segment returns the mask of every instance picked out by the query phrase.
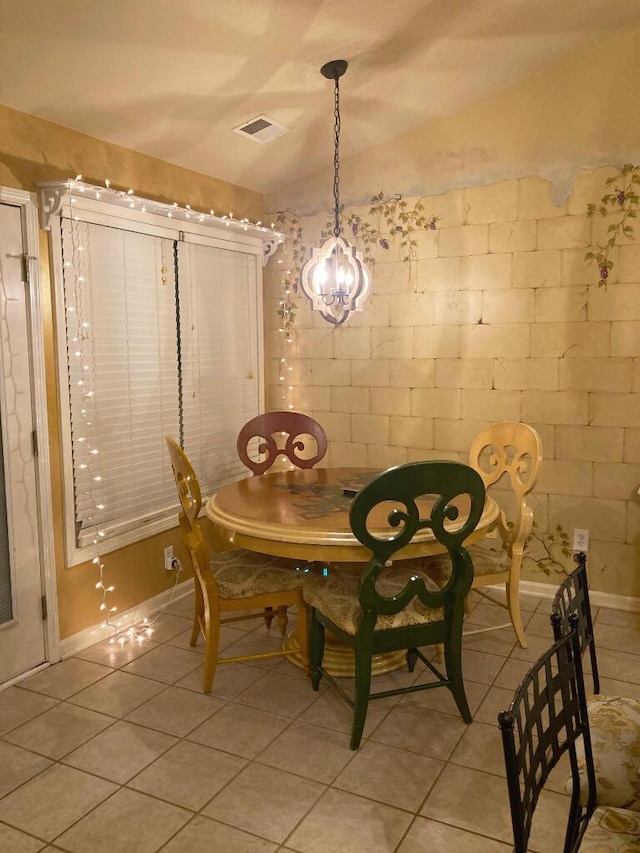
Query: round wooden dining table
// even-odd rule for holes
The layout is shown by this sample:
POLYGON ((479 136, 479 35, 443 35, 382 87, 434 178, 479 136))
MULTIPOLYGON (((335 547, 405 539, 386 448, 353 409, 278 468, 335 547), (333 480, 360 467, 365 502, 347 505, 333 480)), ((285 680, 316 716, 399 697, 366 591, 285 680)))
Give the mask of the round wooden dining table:
MULTIPOLYGON (((220 536, 228 543, 262 553, 291 558, 311 563, 323 561, 334 564, 367 562, 371 552, 359 542, 351 531, 349 520, 350 504, 356 492, 381 471, 357 468, 315 468, 269 472, 260 476, 252 477, 222 487, 206 504, 206 514, 220 536)), ((410 546, 397 553, 396 559, 413 558, 442 552, 444 548, 434 537, 430 529, 424 529, 415 536, 410 546)), ((482 539, 495 524, 498 514, 498 505, 487 495, 481 520, 466 544, 482 539)), ((380 529, 388 529, 385 511, 380 509, 380 529)), ((423 504, 427 515, 432 501, 426 496, 417 502, 423 504)))
MULTIPOLYGON (((381 471, 360 468, 314 468, 269 472, 224 486, 206 502, 206 514, 219 537, 232 546, 300 561, 300 571, 311 565, 326 571, 352 570, 370 560, 371 552, 358 541, 352 532, 349 521, 350 504, 356 492, 381 471)), ((409 546, 397 553, 396 559, 408 559, 442 553, 444 547, 435 539, 430 529, 424 529, 416 535, 409 546)), ((328 641, 325 652, 325 666, 335 675, 352 675, 351 651, 328 641)), ((478 525, 465 544, 480 540, 495 526, 499 510, 497 505, 487 494, 484 510, 478 525)), ((395 669, 404 664, 404 652, 395 652, 377 656, 373 669, 378 674, 395 669)), ((433 501, 428 495, 418 500, 418 504, 423 503, 426 516, 433 501)), ((379 522, 381 531, 388 529, 385 510, 381 510, 379 522)), ((285 640, 290 646, 296 643, 295 636, 289 635, 285 640)))

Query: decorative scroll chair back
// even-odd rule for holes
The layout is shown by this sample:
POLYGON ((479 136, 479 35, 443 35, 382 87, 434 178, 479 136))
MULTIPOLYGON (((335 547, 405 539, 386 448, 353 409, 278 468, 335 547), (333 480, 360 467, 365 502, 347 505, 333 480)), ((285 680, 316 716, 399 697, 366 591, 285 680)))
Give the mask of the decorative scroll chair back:
MULTIPOLYGON (((570 805, 564 852, 571 853, 578 851, 584 834, 595 807, 595 777, 578 631, 574 623, 571 631, 544 654, 531 668, 517 689, 508 711, 502 711, 497 718, 502 736, 514 840, 514 853, 526 853, 535 809, 546 781, 562 756, 568 751, 574 787, 570 805), (588 801, 584 807, 579 804, 578 763, 576 748, 579 739, 583 742, 589 788, 588 801)), ((614 849, 602 846, 596 849, 614 849)))
POLYGON ((463 542, 474 531, 484 511, 485 491, 481 476, 469 466, 457 462, 430 461, 410 463, 387 470, 363 487, 354 498, 349 512, 352 532, 372 554, 359 576, 353 572, 335 572, 324 578, 306 576, 303 597, 312 608, 310 636, 311 680, 315 690, 324 677, 354 709, 350 746, 356 750, 360 743, 370 699, 437 687, 449 688, 464 721, 472 722, 464 688, 461 653, 464 604, 473 576, 473 565, 463 542), (419 658, 437 681, 371 694, 372 661, 380 652, 404 651, 411 671, 419 658), (450 569, 447 581, 440 587, 412 560, 402 559, 402 552, 420 532, 429 529, 446 550, 450 569), (351 699, 323 666, 325 628, 355 651, 355 699, 351 699), (442 644, 447 674, 443 674, 422 652, 420 647, 442 644))
POLYGON ((542 444, 537 431, 527 424, 516 422, 496 423, 480 431, 472 442, 469 455, 469 463, 482 477, 487 490, 504 480, 515 495, 515 507, 513 517, 508 520, 506 510, 500 509, 499 528, 502 539, 508 549, 510 557, 521 562, 525 541, 531 532, 533 523, 533 510, 527 505, 526 498, 536 484, 542 464, 542 444))
POLYGON ((427 607, 452 609, 454 599, 463 600, 471 584, 473 573, 472 563, 463 543, 476 527, 483 512, 485 491, 481 480, 471 468, 460 463, 431 461, 411 463, 388 470, 360 490, 353 501, 350 512, 350 522, 354 536, 372 552, 371 562, 361 576, 360 599, 365 621, 372 619, 374 625, 378 614, 399 613, 415 596, 427 607), (424 580, 418 577, 410 580, 405 589, 391 601, 376 592, 376 581, 380 573, 397 552, 409 545, 416 534, 426 528, 431 529, 436 539, 447 548, 452 565, 448 584, 436 591, 426 588, 424 580), (388 528, 383 531, 372 526, 372 511, 380 504, 395 504, 388 517, 388 528), (462 523, 458 522, 459 511, 451 501, 462 495, 468 495, 470 500, 468 513, 462 523), (428 517, 422 517, 416 500, 425 495, 437 496, 428 517))
POLYGON ((197 477, 191 464, 185 453, 173 438, 169 436, 165 436, 173 472, 184 519, 190 529, 197 519, 202 506, 202 499, 200 486, 197 477))
POLYGON ((245 424, 240 431, 237 441, 237 451, 242 462, 253 472, 254 476, 264 474, 276 461, 279 457, 286 457, 293 466, 303 469, 311 468, 325 457, 327 446, 327 436, 321 425, 308 415, 291 411, 275 411, 258 415, 245 424), (262 461, 251 458, 249 454, 249 444, 254 438, 259 440, 257 453, 265 457, 262 461))

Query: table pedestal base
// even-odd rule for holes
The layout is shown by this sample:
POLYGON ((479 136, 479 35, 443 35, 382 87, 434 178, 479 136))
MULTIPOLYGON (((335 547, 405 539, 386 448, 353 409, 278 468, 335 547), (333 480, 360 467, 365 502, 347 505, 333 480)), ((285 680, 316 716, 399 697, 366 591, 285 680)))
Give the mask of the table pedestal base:
MULTIPOLYGON (((351 677, 355 676, 354 651, 340 642, 327 631, 325 637, 325 647, 323 661, 323 668, 331 675, 335 677, 351 677)), ((406 665, 406 652, 401 650, 374 655, 372 661, 372 675, 379 675, 400 669, 406 665)), ((295 630, 284 636, 283 645, 285 649, 299 651, 300 647, 295 630)), ((302 668, 301 659, 299 653, 287 657, 293 664, 302 668)))

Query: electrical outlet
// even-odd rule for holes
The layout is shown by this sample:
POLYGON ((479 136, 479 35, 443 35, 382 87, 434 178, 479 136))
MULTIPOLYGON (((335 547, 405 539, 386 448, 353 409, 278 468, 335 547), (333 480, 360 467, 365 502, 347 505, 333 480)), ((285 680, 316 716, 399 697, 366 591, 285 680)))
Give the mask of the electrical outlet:
POLYGON ((588 552, 589 544, 589 531, 586 529, 578 529, 574 529, 573 544, 573 551, 588 552))
POLYGON ((166 571, 172 571, 173 567, 172 563, 174 558, 173 546, 168 546, 164 548, 164 566, 166 571))

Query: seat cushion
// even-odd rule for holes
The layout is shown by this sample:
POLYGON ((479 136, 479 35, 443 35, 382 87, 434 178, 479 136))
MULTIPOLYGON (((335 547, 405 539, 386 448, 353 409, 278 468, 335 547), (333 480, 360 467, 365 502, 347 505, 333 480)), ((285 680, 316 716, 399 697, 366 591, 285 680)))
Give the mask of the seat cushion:
MULTIPOLYGON (((360 575, 352 572, 342 573, 338 571, 326 577, 311 575, 305 576, 303 595, 307 603, 324 614, 337 626, 349 634, 355 635, 357 622, 362 612, 358 598, 360 575)), ((405 609, 396 614, 377 616, 375 631, 440 621, 444 618, 443 608, 427 608, 415 597, 405 609)), ((395 566, 387 567, 381 572, 376 585, 377 591, 382 595, 388 597, 398 594, 404 588, 411 577, 417 574, 423 579, 427 589, 437 592, 439 588, 430 578, 421 572, 399 563, 395 566)))
MULTIPOLYGON (((598 806, 610 806, 640 811, 640 702, 630 698, 598 695, 590 698, 588 704, 591 737, 597 787, 596 802, 598 806)), ((581 802, 586 803, 587 779, 584 767, 584 753, 579 742, 578 753, 580 770, 581 802)), ((570 778, 564 789, 571 794, 572 783, 570 778)))
POLYGON ((511 567, 511 560, 506 548, 498 547, 489 548, 481 544, 475 545, 471 545, 468 550, 472 560, 475 575, 482 575, 508 572, 511 567))
POLYGON ((218 593, 221 598, 228 599, 246 598, 260 594, 299 589, 302 585, 304 574, 286 566, 286 562, 280 558, 243 549, 235 549, 218 553, 211 560, 210 567, 218 585, 218 593))
POLYGON ((580 853, 637 853, 640 849, 640 817, 637 812, 619 808, 601 807, 594 811, 580 845, 580 853))
MULTIPOLYGON (((511 564, 508 553, 505 548, 489 548, 480 544, 469 546, 468 551, 472 560, 475 576, 485 575, 508 572, 511 564)), ((441 587, 445 584, 449 576, 451 568, 451 561, 447 554, 440 554, 422 558, 414 561, 414 565, 426 574, 441 587)))

